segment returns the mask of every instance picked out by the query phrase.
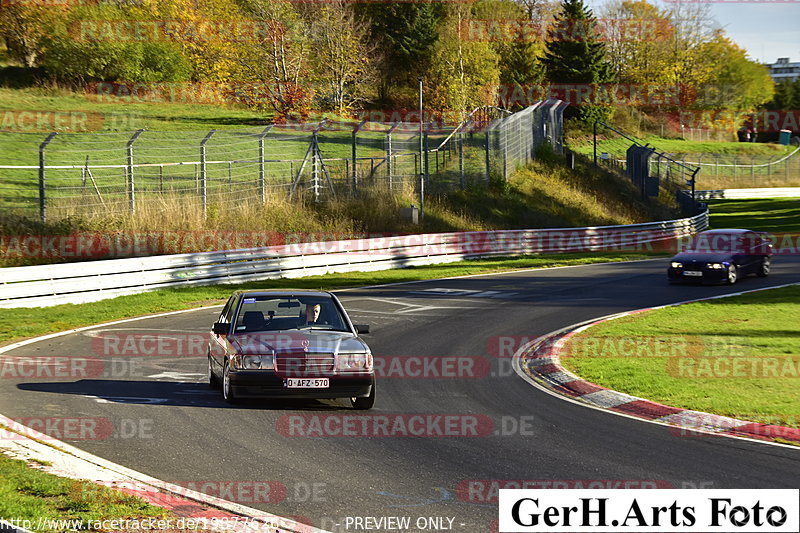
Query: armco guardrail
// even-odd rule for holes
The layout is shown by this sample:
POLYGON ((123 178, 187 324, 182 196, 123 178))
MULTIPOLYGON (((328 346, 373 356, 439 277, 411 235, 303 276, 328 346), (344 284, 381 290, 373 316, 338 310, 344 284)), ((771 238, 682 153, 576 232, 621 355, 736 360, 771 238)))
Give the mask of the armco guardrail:
POLYGON ((754 188, 732 189, 709 190, 697 191, 695 193, 697 200, 728 199, 748 199, 771 198, 785 198, 800 197, 800 187, 789 187, 787 188, 754 188))
POLYGON ((690 235, 707 227, 709 215, 705 212, 694 217, 670 221, 618 226, 426 234, 352 240, 293 244, 249 249, 107 260, 88 262, 4 268, 0 270, 0 307, 37 307, 68 303, 82 303, 168 287, 230 283, 346 272, 382 270, 392 268, 450 262, 485 256, 608 250, 641 250, 660 242, 690 235))

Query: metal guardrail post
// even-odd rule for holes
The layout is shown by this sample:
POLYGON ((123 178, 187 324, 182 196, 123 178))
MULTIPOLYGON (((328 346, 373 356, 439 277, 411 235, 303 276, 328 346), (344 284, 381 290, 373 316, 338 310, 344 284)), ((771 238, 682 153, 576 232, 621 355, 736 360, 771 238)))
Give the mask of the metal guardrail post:
POLYGON ((217 130, 211 130, 200 143, 200 191, 203 216, 205 217, 207 213, 207 179, 206 156, 206 144, 217 130))
POLYGON ((269 125, 263 130, 258 139, 259 161, 259 185, 260 197, 263 205, 266 201, 265 165, 265 159, 264 140, 269 131, 272 129, 273 125, 269 125))
POLYGON ((138 129, 128 141, 126 146, 127 158, 126 164, 127 182, 129 209, 131 213, 135 212, 135 182, 133 172, 133 145, 145 129, 138 129))
POLYGON ((46 223, 46 185, 45 162, 45 149, 52 140, 58 133, 53 131, 39 146, 39 167, 38 171, 39 175, 39 208, 41 221, 46 223))

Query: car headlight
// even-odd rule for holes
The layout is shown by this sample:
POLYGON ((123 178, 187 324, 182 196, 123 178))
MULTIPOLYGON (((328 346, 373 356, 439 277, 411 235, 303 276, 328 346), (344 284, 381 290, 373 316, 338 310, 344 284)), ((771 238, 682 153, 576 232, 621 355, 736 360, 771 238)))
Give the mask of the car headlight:
POLYGON ((708 266, 709 268, 714 269, 723 269, 724 267, 724 265, 720 263, 709 263, 708 266))
POLYGON ((680 262, 676 262, 674 261, 672 262, 671 263, 671 267, 674 268, 682 268, 683 266, 684 265, 680 262))
POLYGON ((372 357, 371 353, 351 353, 349 354, 339 354, 337 358, 337 370, 342 371, 368 371, 372 369, 372 357))
POLYGON ((240 370, 274 370, 274 355, 244 355, 242 356, 236 356, 233 360, 233 368, 240 370))

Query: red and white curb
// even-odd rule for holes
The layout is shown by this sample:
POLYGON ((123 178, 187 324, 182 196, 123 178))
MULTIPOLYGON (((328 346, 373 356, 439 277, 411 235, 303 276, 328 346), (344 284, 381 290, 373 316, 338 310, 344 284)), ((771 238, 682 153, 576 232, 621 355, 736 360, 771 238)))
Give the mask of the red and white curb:
POLYGON ((513 366, 517 374, 541 389, 577 403, 620 415, 669 426, 672 432, 680 436, 714 435, 743 438, 776 444, 775 439, 782 439, 800 444, 800 429, 753 422, 697 411, 673 407, 609 389, 584 380, 561 366, 559 353, 569 338, 597 324, 646 311, 772 289, 800 285, 795 283, 771 287, 641 309, 607 316, 570 326, 543 336, 521 347, 514 356, 513 366))

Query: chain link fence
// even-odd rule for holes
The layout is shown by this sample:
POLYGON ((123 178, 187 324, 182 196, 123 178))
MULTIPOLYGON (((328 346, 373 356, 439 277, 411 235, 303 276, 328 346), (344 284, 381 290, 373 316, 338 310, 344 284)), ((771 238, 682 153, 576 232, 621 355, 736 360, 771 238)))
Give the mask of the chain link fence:
POLYGON ((290 126, 272 125, 233 130, 183 131, 167 132, 142 130, 116 133, 34 133, 0 132, 0 209, 45 220, 97 212, 111 214, 135 212, 143 202, 170 197, 196 204, 205 214, 210 204, 229 205, 265 201, 269 195, 325 201, 342 196, 357 194, 360 188, 371 187, 391 192, 423 185, 428 192, 440 193, 477 184, 487 185, 493 175, 507 179, 512 171, 534 158, 536 147, 547 141, 559 152, 563 143, 562 101, 539 102, 515 115, 496 108, 477 108, 455 127, 441 128, 419 123, 331 122, 290 126))

